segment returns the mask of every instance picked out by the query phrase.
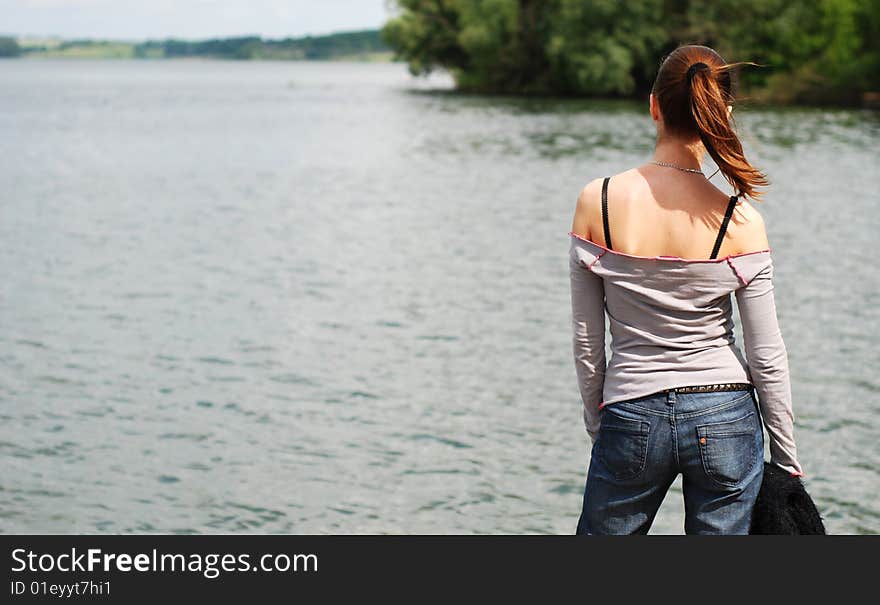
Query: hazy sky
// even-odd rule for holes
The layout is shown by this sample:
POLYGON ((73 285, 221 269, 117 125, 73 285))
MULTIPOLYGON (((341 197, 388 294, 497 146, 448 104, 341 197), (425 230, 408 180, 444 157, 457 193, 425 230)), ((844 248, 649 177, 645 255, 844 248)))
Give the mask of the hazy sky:
POLYGON ((162 38, 168 37, 191 38, 221 37, 252 34, 275 38, 379 27, 387 18, 386 0, 0 0, 0 34, 25 35, 127 39, 162 38))

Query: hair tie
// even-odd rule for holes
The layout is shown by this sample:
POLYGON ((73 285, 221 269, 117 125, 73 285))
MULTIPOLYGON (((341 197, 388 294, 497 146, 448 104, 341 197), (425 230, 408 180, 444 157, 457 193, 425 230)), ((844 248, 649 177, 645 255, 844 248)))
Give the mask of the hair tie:
POLYGON ((702 62, 696 62, 689 67, 686 74, 687 83, 690 85, 695 74, 700 68, 708 68, 709 66, 702 62))

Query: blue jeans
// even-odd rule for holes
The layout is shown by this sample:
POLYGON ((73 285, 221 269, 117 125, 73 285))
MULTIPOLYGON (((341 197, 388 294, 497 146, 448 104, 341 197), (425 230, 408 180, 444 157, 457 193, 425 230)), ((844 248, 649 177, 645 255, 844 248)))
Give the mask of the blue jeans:
POLYGON ((748 390, 693 393, 663 392, 606 405, 600 412, 600 430, 593 445, 577 534, 647 534, 668 489, 678 474, 682 474, 686 517, 684 530, 688 534, 748 534, 752 511, 762 481, 764 438, 757 400, 753 388, 748 390))

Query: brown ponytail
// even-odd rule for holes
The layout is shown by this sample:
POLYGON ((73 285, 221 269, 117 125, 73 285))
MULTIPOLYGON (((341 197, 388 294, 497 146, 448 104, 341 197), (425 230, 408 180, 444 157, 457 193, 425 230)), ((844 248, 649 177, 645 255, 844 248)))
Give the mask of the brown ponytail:
POLYGON ((657 99, 667 134, 690 140, 698 138, 739 197, 746 196, 756 199, 762 194, 756 187, 766 187, 770 183, 764 174, 747 161, 732 118, 728 113, 727 106, 733 104, 731 71, 741 65, 756 65, 750 62, 726 63, 717 52, 706 46, 688 45, 681 46, 668 55, 661 65, 652 91, 657 99))

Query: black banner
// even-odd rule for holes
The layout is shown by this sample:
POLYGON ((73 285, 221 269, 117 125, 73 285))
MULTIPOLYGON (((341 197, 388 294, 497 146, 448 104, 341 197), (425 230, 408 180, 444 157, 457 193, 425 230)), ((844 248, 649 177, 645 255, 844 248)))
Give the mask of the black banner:
POLYGON ((6 581, 2 603, 85 602, 229 601, 262 602, 308 598, 330 603, 339 597, 421 599, 441 596, 457 603, 478 589, 496 596, 531 597, 540 602, 553 598, 594 597, 596 592, 611 589, 652 598, 671 581, 682 582, 693 589, 701 583, 749 594, 757 584, 784 587, 787 594, 818 581, 831 589, 834 570, 844 573, 847 591, 854 589, 853 579, 869 580, 875 564, 873 537, 724 537, 644 536, 638 537, 516 536, 271 536, 240 535, 184 536, 159 535, 43 536, 1 536, 6 581))

